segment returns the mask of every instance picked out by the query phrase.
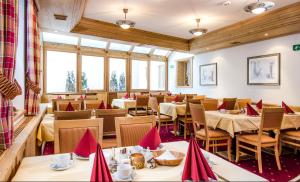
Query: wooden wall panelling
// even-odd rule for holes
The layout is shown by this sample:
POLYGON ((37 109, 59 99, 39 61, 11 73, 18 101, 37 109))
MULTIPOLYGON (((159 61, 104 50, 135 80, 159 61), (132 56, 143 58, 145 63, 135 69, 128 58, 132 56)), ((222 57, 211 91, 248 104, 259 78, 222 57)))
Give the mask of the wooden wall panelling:
POLYGON ((204 35, 190 40, 190 47, 192 52, 206 52, 224 48, 231 47, 243 44, 264 40, 287 35, 296 33, 300 33, 300 2, 299 2, 271 11, 267 12, 263 14, 228 26, 208 33, 204 35))
POLYGON ((161 34, 142 30, 133 28, 126 30, 122 29, 114 24, 82 17, 78 24, 70 32, 76 33, 95 36, 106 38, 138 43, 143 44, 152 45, 166 48, 170 48, 176 50, 188 51, 189 47, 188 40, 186 39, 161 34))

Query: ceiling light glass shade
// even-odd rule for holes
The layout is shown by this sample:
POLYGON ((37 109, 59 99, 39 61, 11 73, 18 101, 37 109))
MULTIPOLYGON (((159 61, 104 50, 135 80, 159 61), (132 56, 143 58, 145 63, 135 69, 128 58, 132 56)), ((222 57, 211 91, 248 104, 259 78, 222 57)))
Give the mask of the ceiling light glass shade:
POLYGON ((208 29, 197 28, 189 30, 190 33, 196 36, 199 36, 204 34, 208 31, 206 30, 208 29))
POLYGON ((244 7, 244 9, 247 13, 248 12, 255 14, 260 14, 274 7, 275 5, 275 3, 271 2, 261 2, 259 1, 255 3, 252 3, 244 7))
POLYGON ((128 20, 119 20, 115 23, 118 25, 122 28, 124 29, 128 29, 134 27, 135 23, 135 22, 128 20))

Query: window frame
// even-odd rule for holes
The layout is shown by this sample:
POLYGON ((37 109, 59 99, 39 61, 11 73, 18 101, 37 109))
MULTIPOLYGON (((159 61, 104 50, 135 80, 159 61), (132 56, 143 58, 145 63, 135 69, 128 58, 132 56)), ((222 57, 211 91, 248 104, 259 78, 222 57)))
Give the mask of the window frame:
POLYGON ((104 58, 104 90, 89 90, 89 93, 96 93, 109 92, 109 58, 126 59, 126 91, 121 91, 117 93, 132 92, 140 92, 144 91, 151 92, 163 92, 168 90, 168 61, 167 57, 139 53, 119 51, 100 49, 102 48, 95 48, 83 46, 70 45, 66 44, 47 42, 43 41, 43 75, 43 96, 48 94, 53 95, 64 94, 68 95, 75 94, 82 94, 87 92, 82 89, 81 83, 82 63, 82 56, 95 56, 104 58), (47 51, 54 51, 70 53, 77 53, 76 70, 76 92, 47 92, 47 51), (147 89, 131 89, 131 82, 132 77, 131 72, 132 60, 147 61, 147 89), (151 67, 150 61, 160 61, 165 62, 165 90, 150 90, 150 65, 151 67))

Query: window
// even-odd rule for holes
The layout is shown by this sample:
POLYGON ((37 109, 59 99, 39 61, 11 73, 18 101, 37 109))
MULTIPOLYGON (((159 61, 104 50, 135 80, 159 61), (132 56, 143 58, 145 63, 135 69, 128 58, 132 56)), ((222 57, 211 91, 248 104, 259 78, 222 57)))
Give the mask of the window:
POLYGON ((153 53, 154 55, 163 56, 167 56, 167 55, 169 52, 169 50, 159 49, 155 49, 153 53))
POLYGON ((126 91, 126 59, 110 58, 109 59, 109 91, 115 91, 117 92, 126 91))
POLYGON ((77 60, 76 62, 77 57, 76 53, 63 52, 53 51, 47 51, 47 91, 48 93, 57 92, 75 92, 76 90, 76 70, 77 60))
POLYGON ((103 41, 95 40, 91 39, 81 38, 81 43, 80 41, 81 46, 92 47, 98 48, 102 48, 102 49, 106 48, 107 44, 107 42, 103 41))
POLYGON ((45 32, 43 32, 43 41, 51 42, 56 43, 61 43, 66 44, 77 45, 78 43, 78 37, 65 35, 51 33, 45 32))
POLYGON ((112 50, 125 51, 129 51, 131 47, 131 45, 116 43, 110 43, 109 49, 112 50))
POLYGON ((140 53, 145 54, 149 54, 149 53, 151 50, 151 48, 147 47, 139 46, 135 46, 132 52, 140 53))
POLYGON ((147 61, 133 60, 132 59, 131 72, 131 76, 132 74, 131 81, 131 89, 147 89, 148 87, 147 83, 148 77, 147 79, 148 67, 148 63, 147 61))
POLYGON ((82 90, 104 90, 104 59, 103 57, 89 56, 83 55, 82 58, 82 69, 81 80, 82 90))
POLYGON ((161 90, 165 90, 165 80, 166 66, 165 64, 167 63, 160 61, 150 61, 150 90, 154 90, 156 91, 161 90))

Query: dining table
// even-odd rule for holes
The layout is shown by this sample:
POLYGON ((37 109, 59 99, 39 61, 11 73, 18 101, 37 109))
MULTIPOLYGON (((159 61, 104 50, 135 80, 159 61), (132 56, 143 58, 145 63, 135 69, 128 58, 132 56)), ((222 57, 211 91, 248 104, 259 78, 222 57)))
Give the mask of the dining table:
POLYGON ((135 100, 131 98, 125 99, 126 98, 122 98, 118 99, 113 99, 112 102, 112 107, 117 107, 122 109, 126 109, 135 108, 136 106, 136 100, 135 100))
MULTIPOLYGON (((76 159, 74 166, 66 170, 60 171, 56 171, 50 168, 50 165, 54 158, 61 154, 57 154, 53 155, 30 157, 25 157, 22 161, 15 175, 12 179, 12 181, 89 181, 91 174, 91 165, 89 160, 76 159)), ((212 170, 216 175, 218 180, 229 181, 266 181, 268 180, 242 168, 224 159, 202 149, 202 153, 204 154, 211 164, 212 170)), ((185 156, 182 162, 177 166, 158 166, 153 169, 148 168, 138 169, 135 170, 135 176, 133 181, 181 181, 181 177, 185 162, 185 156)), ((180 141, 176 142, 162 143, 162 150, 167 150, 181 152, 187 154, 189 143, 185 141, 180 141)), ((118 158, 119 152, 122 148, 115 148, 116 154, 116 158, 118 158)), ((112 154, 113 149, 103 149, 103 152, 111 152, 112 154)), ((133 147, 125 147, 129 150, 133 147)), ((112 174, 114 182, 116 180, 112 174)))

